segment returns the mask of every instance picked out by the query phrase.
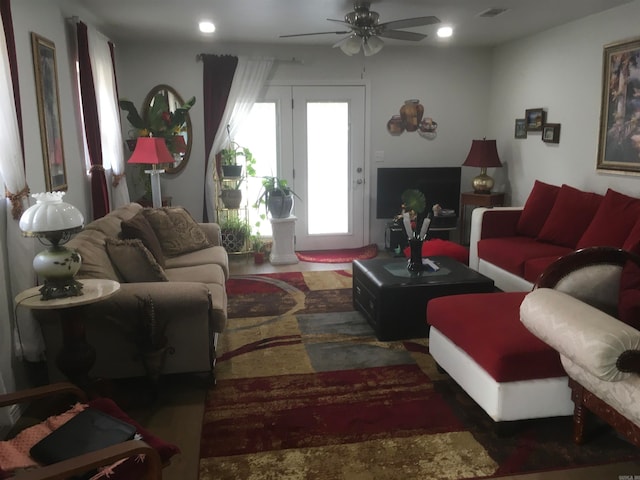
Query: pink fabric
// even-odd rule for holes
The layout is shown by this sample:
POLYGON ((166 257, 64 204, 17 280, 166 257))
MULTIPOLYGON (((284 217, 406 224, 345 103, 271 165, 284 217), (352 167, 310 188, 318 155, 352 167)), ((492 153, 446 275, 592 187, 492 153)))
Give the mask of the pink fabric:
MULTIPOLYGON (((169 443, 156 436, 132 419, 111 400, 106 398, 97 398, 90 401, 88 405, 77 404, 66 412, 60 415, 51 417, 39 424, 24 430, 14 439, 0 443, 0 479, 8 478, 12 476, 11 472, 19 468, 27 468, 39 466, 29 456, 29 451, 33 445, 77 414, 89 406, 128 423, 134 426, 139 437, 157 451, 163 463, 168 463, 171 458, 181 451, 177 446, 169 443)), ((144 477, 146 468, 144 464, 144 454, 118 461, 100 470, 93 478, 107 477, 113 480, 136 480, 144 477)))
POLYGON ((12 439, 0 442, 0 469, 6 472, 24 468, 36 467, 39 465, 28 455, 31 447, 86 408, 84 404, 76 403, 72 408, 59 415, 50 417, 38 424, 25 429, 12 439))
POLYGON ((535 238, 539 233, 553 207, 560 188, 556 185, 552 185, 536 180, 527 200, 525 204, 517 225, 516 230, 519 235, 523 235, 535 238))

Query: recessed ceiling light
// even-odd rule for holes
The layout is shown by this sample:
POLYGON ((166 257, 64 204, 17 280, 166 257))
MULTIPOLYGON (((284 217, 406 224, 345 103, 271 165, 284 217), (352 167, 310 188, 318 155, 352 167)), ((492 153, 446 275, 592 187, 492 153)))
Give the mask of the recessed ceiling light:
POLYGON ((452 27, 448 26, 443 26, 437 29, 437 36, 440 38, 448 38, 452 36, 453 31, 452 27))
POLYGON ((212 22, 208 21, 201 21, 199 24, 199 28, 202 33, 211 33, 215 32, 215 26, 212 22))

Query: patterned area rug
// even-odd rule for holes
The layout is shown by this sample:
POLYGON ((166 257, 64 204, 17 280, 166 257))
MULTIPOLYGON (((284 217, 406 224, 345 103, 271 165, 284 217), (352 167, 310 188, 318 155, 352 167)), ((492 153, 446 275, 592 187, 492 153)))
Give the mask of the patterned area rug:
POLYGON ((445 374, 440 374, 428 352, 428 339, 393 342, 378 342, 366 320, 352 308, 350 271, 331 271, 259 275, 232 278, 228 283, 230 320, 226 332, 220 337, 217 367, 218 385, 209 391, 205 407, 201 444, 200 480, 240 479, 264 480, 269 479, 460 479, 493 478, 502 475, 600 464, 640 458, 640 452, 603 426, 594 440, 580 448, 572 443, 570 417, 523 422, 516 434, 508 437, 496 436, 491 419, 445 374))
POLYGON ((376 257, 378 253, 378 249, 376 244, 371 244, 363 247, 351 249, 327 250, 310 251, 296 252, 297 257, 301 261, 321 263, 347 263, 357 259, 368 259, 376 257))

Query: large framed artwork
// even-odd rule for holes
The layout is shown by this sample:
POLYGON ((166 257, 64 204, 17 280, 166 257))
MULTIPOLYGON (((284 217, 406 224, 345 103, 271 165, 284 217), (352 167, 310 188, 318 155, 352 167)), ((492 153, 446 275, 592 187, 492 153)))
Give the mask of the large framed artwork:
POLYGON ((597 170, 615 173, 640 175, 640 98, 638 94, 640 90, 640 37, 604 46, 603 56, 603 74, 599 140, 597 158, 597 170))
POLYGON ((31 37, 40 128, 41 140, 43 155, 46 191, 59 191, 67 189, 67 179, 62 138, 62 133, 56 55, 54 43, 39 35, 32 32, 31 37))

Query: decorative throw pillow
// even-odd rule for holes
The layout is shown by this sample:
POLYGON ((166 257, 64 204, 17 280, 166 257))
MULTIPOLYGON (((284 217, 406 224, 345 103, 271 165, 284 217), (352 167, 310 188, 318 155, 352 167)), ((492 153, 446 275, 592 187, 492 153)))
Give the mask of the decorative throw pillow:
POLYGON ((622 194, 610 189, 608 189, 593 219, 577 244, 577 249, 595 246, 605 246, 622 247, 640 215, 640 199, 635 198, 622 194))
POLYGON ((151 225, 143 214, 141 212, 127 220, 123 220, 121 223, 121 235, 123 239, 140 239, 145 246, 155 258, 158 263, 164 268, 165 264, 165 260, 160 243, 156 234, 151 225))
POLYGON ((638 217, 635 222, 633 227, 632 227, 630 232, 623 244, 622 248, 626 250, 632 250, 637 243, 640 243, 640 217, 638 217))
POLYGON ((532 189, 526 201, 515 230, 518 234, 535 238, 539 233, 547 218, 554 204, 561 187, 549 184, 536 180, 532 189))
POLYGON ((204 231, 193 218, 184 208, 178 207, 165 207, 161 208, 146 208, 141 210, 151 225, 160 243, 163 253, 168 256, 174 256, 210 247, 211 245, 204 231))
MULTIPOLYGON (((635 328, 640 330, 640 267, 634 261, 627 261, 622 270, 620 281, 618 303, 618 319, 623 322, 635 328)), ((640 254, 640 243, 636 243, 629 251, 636 254, 640 254)))
POLYGON ((154 257, 139 239, 131 239, 123 240, 119 239, 107 238, 105 242, 106 249, 110 259, 116 268, 122 278, 126 283, 145 282, 168 281, 164 271, 161 266, 157 263, 154 257))
POLYGON ((595 193, 581 191, 564 183, 560 188, 552 209, 537 238, 542 241, 565 247, 574 248, 592 220, 602 200, 603 196, 595 193))

